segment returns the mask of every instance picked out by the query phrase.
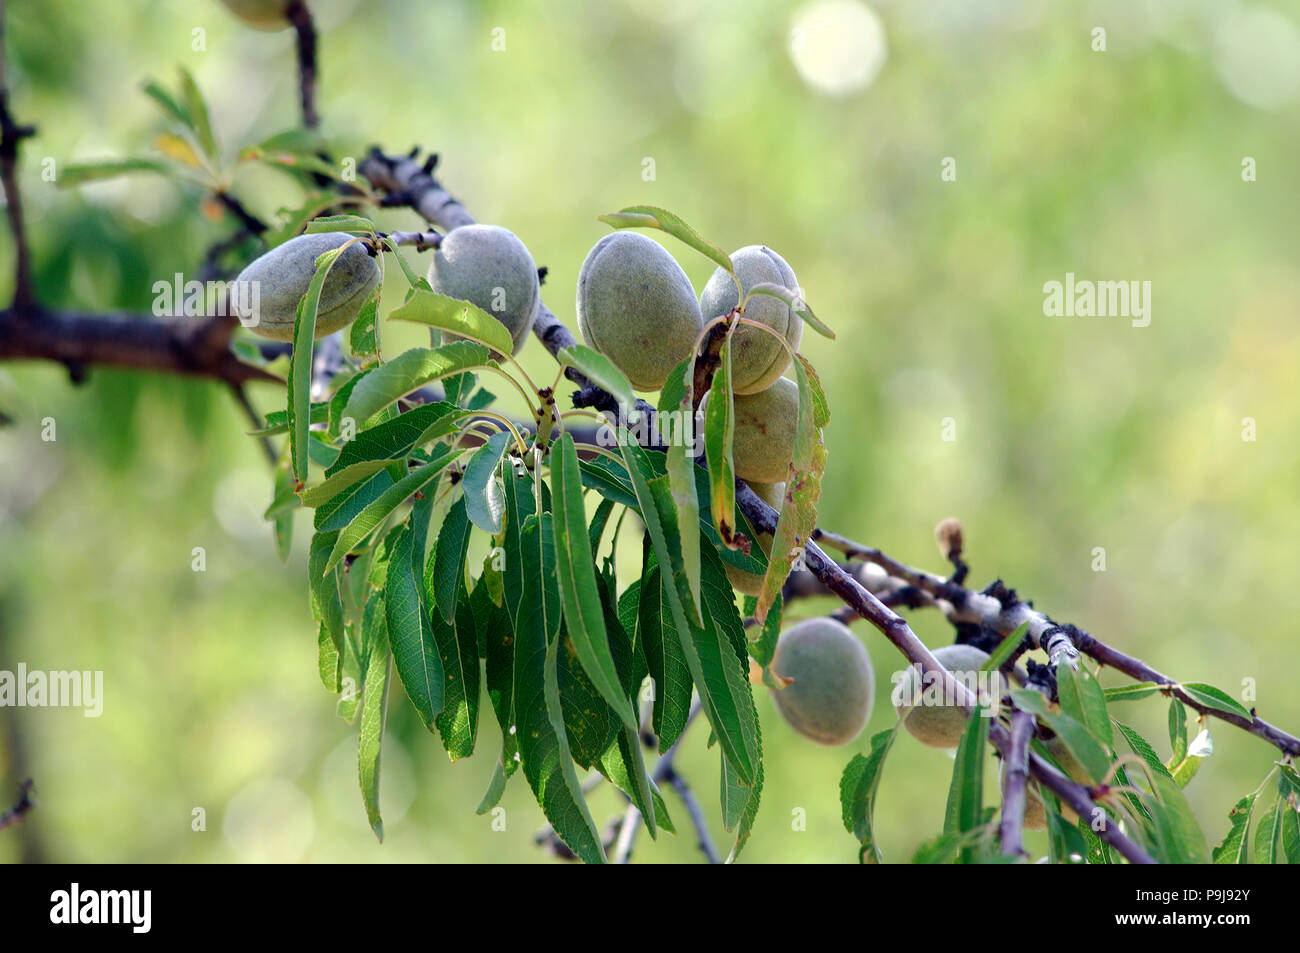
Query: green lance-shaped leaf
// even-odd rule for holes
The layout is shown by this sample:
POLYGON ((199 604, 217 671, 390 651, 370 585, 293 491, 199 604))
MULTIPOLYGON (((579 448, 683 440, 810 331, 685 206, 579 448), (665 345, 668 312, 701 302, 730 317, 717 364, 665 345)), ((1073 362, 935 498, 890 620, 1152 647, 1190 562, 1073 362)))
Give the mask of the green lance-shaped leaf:
POLYGON ((694 529, 701 519, 697 483, 697 467, 694 462, 695 418, 693 407, 693 360, 688 358, 677 366, 669 375, 661 392, 659 409, 667 414, 662 420, 677 420, 676 426, 662 435, 667 445, 666 463, 672 500, 676 511, 678 536, 681 541, 682 567, 694 614, 698 614, 700 602, 700 552, 699 533, 694 529))
POLYGON ((383 491, 375 500, 364 507, 340 532, 325 568, 329 570, 388 518, 403 502, 435 481, 450 462, 460 455, 461 451, 452 451, 416 469, 383 491))
MULTIPOLYGON (((593 555, 599 552, 601 538, 614 508, 613 502, 607 499, 602 499, 599 504, 588 528, 588 539, 593 555)), ((612 551, 608 558, 612 559, 614 555, 612 551)))
POLYGON ((1136 754, 1146 763, 1153 773, 1162 774, 1172 780, 1172 776, 1152 746, 1134 729, 1115 720, 1114 725, 1118 727, 1132 751, 1136 754))
POLYGON ((264 519, 272 522, 278 554, 282 562, 287 561, 292 539, 293 516, 302 505, 294 493, 294 480, 288 469, 277 465, 275 470, 273 498, 264 514, 264 519))
MULTIPOLYGON (((582 794, 570 752, 560 702, 558 672, 559 635, 549 637, 546 614, 533 605, 515 614, 514 700, 519 747, 524 773, 543 811, 560 838, 578 856, 588 863, 603 863, 606 859, 602 841, 582 794)), ((554 569, 553 554, 544 542, 543 523, 551 520, 550 514, 524 517, 518 535, 521 552, 534 553, 531 565, 524 566, 524 591, 529 601, 545 601, 547 568, 554 569)))
POLYGON ((720 801, 723 826, 729 832, 734 830, 739 822, 752 792, 751 788, 740 783, 724 754, 720 753, 721 766, 720 779, 720 801))
POLYGON ((1209 709, 1229 714, 1235 715, 1248 721, 1252 721, 1253 717, 1250 711, 1230 697, 1227 693, 1213 686, 1202 683, 1185 683, 1180 686, 1195 702, 1209 709))
POLYGON ((760 803, 764 779, 764 768, 761 760, 757 767, 757 775, 754 785, 748 789, 750 793, 739 821, 734 844, 726 860, 727 864, 734 863, 747 843, 750 836, 760 803))
POLYGON ((677 604, 682 607, 683 619, 697 626, 702 624, 686 573, 682 555, 684 549, 671 489, 665 475, 660 493, 653 492, 652 486, 658 479, 645 451, 633 441, 622 440, 619 447, 633 488, 635 504, 642 516, 659 564, 671 573, 670 583, 677 596, 677 604))
POLYGON ((481 815, 486 814, 497 806, 506 788, 509 777, 506 766, 507 762, 507 755, 503 751, 497 760, 488 787, 476 809, 476 814, 481 815))
POLYGON ((1060 740, 1088 774, 1093 783, 1099 783, 1107 775, 1112 760, 1106 749, 1081 722, 1061 712, 1053 711, 1041 695, 1032 690, 1014 690, 1010 693, 1016 706, 1032 712, 1045 722, 1058 736, 1060 740))
POLYGON ((617 229, 632 228, 655 228, 672 235, 690 247, 700 252, 728 272, 734 275, 734 269, 730 258, 722 248, 705 238, 695 229, 674 213, 662 208, 646 205, 626 207, 619 212, 597 216, 599 220, 617 229))
POLYGON ((625 725, 635 733, 637 729, 637 717, 621 685, 609 645, 589 540, 576 449, 571 435, 565 432, 551 450, 552 494, 555 508, 554 543, 557 574, 568 632, 584 669, 601 694, 625 725))
POLYGON ((1230 828, 1221 844, 1213 849, 1212 854, 1213 864, 1244 864, 1249 862, 1249 850, 1250 842, 1248 836, 1251 816, 1258 792, 1252 792, 1239 800, 1229 812, 1230 828))
POLYGON ((396 669, 408 695, 426 728, 433 732, 436 719, 443 707, 444 673, 428 607, 424 598, 423 544, 417 546, 412 528, 406 527, 395 539, 387 571, 385 586, 386 623, 396 669))
POLYGON ((342 447, 337 460, 325 473, 330 476, 353 464, 376 459, 388 461, 404 459, 416 449, 453 432, 466 413, 449 402, 436 402, 422 405, 359 432, 342 447))
POLYGON ((1152 781, 1157 803, 1151 806, 1150 811, 1155 829, 1157 858, 1165 863, 1198 864, 1209 863, 1210 857, 1206 840, 1182 791, 1174 780, 1165 774, 1153 773, 1152 781))
POLYGON ((662 583, 659 566, 655 564, 644 572, 639 593, 637 629, 645 654, 650 676, 655 684, 652 712, 652 725, 662 751, 666 751, 677 740, 686 725, 692 696, 693 681, 681 644, 673 625, 673 612, 668 602, 671 597, 662 583))
POLYGON ((1027 621, 1004 638, 985 663, 981 667, 981 671, 992 672, 1000 669, 1021 645, 1028 627, 1027 621))
POLYGON ((473 453, 468 462, 461 482, 468 517, 473 524, 483 531, 493 535, 500 532, 504 505, 504 498, 499 484, 495 478, 495 473, 512 436, 509 431, 498 431, 473 453))
POLYGON ((363 304, 358 316, 349 330, 349 344, 353 357, 367 363, 365 359, 378 357, 379 345, 378 309, 382 291, 382 282, 363 304))
POLYGON ((344 467, 327 476, 322 482, 303 488, 299 495, 303 506, 315 508, 336 496, 343 491, 391 465, 393 461, 388 459, 360 461, 344 467))
MULTIPOLYGON (((975 705, 967 721, 958 745, 946 808, 944 833, 963 834, 981 827, 984 808, 983 797, 984 760, 987 744, 989 718, 985 716, 985 705, 975 705)), ((974 850, 968 846, 962 852, 964 864, 974 860, 974 850)))
POLYGON ((1057 676, 1058 695, 1063 712, 1082 724, 1094 738, 1108 746, 1113 744, 1112 730, 1104 693, 1095 677, 1083 667, 1077 670, 1065 666, 1058 667, 1057 676))
POLYGON ((1185 705, 1176 698, 1172 698, 1168 714, 1168 730, 1172 753, 1170 761, 1165 764, 1170 769, 1184 760, 1187 755, 1188 741, 1185 705))
POLYGON ((1280 829, 1279 833, 1281 848, 1288 864, 1300 866, 1300 777, 1293 766, 1282 764, 1277 767, 1279 771, 1280 817, 1280 829))
POLYGON ((297 308, 288 382, 288 401, 287 408, 291 457, 294 475, 299 482, 305 482, 308 474, 308 437, 311 399, 310 394, 313 348, 319 302, 322 290, 329 273, 339 256, 349 246, 344 246, 323 252, 316 260, 316 269, 307 291, 297 308))
POLYGON ((157 80, 149 79, 142 86, 143 92, 153 100, 167 116, 191 131, 195 130, 189 114, 186 110, 157 80))
POLYGON ((809 325, 820 334, 829 339, 835 339, 835 333, 816 316, 801 295, 795 291, 775 283, 758 283, 749 289, 748 296, 758 295, 773 297, 782 301, 804 320, 809 325))
POLYGON ((455 619, 458 592, 463 588, 471 529, 465 498, 461 495, 451 506, 441 526, 433 559, 431 582, 428 592, 443 620, 450 625, 455 619))
POLYGON ((955 856, 966 839, 962 835, 946 834, 940 834, 923 843, 914 854, 911 861, 913 865, 927 865, 946 864, 955 856))
MULTIPOLYGON (((380 810, 380 775, 382 746, 387 714, 391 665, 391 657, 386 628, 381 622, 376 627, 368 658, 364 682, 364 693, 358 743, 358 773, 363 802, 370 825, 377 838, 382 842, 384 830, 380 810)), ((383 620, 382 600, 377 611, 377 618, 383 620)))
POLYGON ((514 348, 510 333, 500 320, 470 302, 454 298, 417 287, 408 300, 389 315, 389 319, 421 324, 447 331, 487 346, 499 354, 510 354, 514 348))
POLYGON ((385 469, 345 489, 316 508, 313 519, 314 526, 318 532, 334 532, 342 530, 364 509, 394 485, 395 481, 389 471, 385 469))
MULTIPOLYGON (((462 580, 455 603, 454 621, 447 622, 437 610, 429 614, 430 623, 439 654, 443 676, 443 706, 435 721, 445 749, 452 761, 471 756, 476 745, 479 702, 481 693, 477 634, 468 594, 462 580)), ((425 591, 431 597, 436 556, 442 545, 441 535, 433 556, 426 566, 425 591)))
POLYGON ((326 442, 326 437, 323 432, 310 431, 308 442, 308 453, 309 463, 327 469, 335 463, 340 451, 326 442))
MULTIPOLYGON (((343 423, 342 414, 352 391, 359 382, 373 370, 373 368, 364 368, 356 371, 343 371, 336 375, 333 382, 337 387, 329 399, 329 415, 324 436, 331 442, 337 442, 342 434, 343 423)), ((354 431, 349 433, 349 437, 354 436, 354 431)), ((320 435, 318 431, 315 435, 320 435)))
POLYGON ((374 223, 370 218, 348 214, 317 217, 307 224, 305 232, 309 234, 322 233, 349 232, 360 232, 372 235, 376 232, 374 223))
POLYGON ((731 589, 720 560, 715 552, 707 550, 702 553, 702 590, 703 626, 687 626, 674 590, 665 585, 684 655, 712 728, 740 783, 747 786, 755 785, 761 757, 761 742, 748 674, 747 643, 731 589))
MULTIPOLYGON (((1088 842, 1082 835, 1078 826, 1069 822, 1056 810, 1049 808, 1047 812, 1048 830, 1049 860, 1054 864, 1064 864, 1081 863, 1086 859, 1089 848, 1088 842)), ((1048 793, 1047 797, 1050 802, 1055 803, 1056 798, 1048 793)))
POLYGON ((1107 702, 1122 701, 1133 701, 1143 699, 1159 691, 1159 686, 1153 682, 1142 682, 1106 689, 1104 693, 1107 702))
POLYGON ((752 786, 741 783, 726 756, 722 754, 720 758, 721 763, 720 780, 720 793, 723 821, 726 830, 736 832, 736 839, 727 859, 727 863, 734 862, 749 839, 760 802, 764 777, 761 763, 759 767, 756 781, 752 786))
POLYGON ((1281 826, 1281 816, 1279 812, 1284 806, 1276 798, 1271 806, 1261 817, 1257 825, 1254 840, 1254 854, 1256 863, 1265 864, 1277 863, 1277 847, 1281 826))
POLYGON ((897 736, 900 720, 893 729, 879 732, 870 739, 870 752, 866 755, 856 754, 845 767, 840 784, 840 796, 843 822, 846 830, 857 838, 864 847, 859 856, 864 863, 879 864, 883 858, 874 834, 874 806, 882 775, 885 759, 897 736))
MULTIPOLYGON (((651 816, 645 805, 643 796, 633 771, 627 764, 627 747, 626 734, 621 731, 614 743, 610 745, 597 767, 602 774, 628 796, 646 818, 651 816)), ((676 835, 676 829, 660 792, 653 782, 649 782, 650 801, 656 826, 676 835)))
MULTIPOLYGON (((764 670, 764 681, 768 684, 770 674, 769 667, 773 659, 780 632, 783 604, 782 598, 779 593, 762 624, 754 629, 757 634, 750 637, 749 653, 764 670)), ((755 597, 746 596, 743 603, 745 616, 754 617, 757 601, 755 597)), ((773 683, 769 687, 777 688, 773 683)))
POLYGON ((724 544, 729 548, 740 548, 734 540, 735 506, 735 471, 732 451, 735 425, 731 376, 731 341, 734 325, 728 329, 720 351, 719 363, 713 378, 705 421, 705 449, 711 485, 710 507, 713 521, 724 544))
POLYGON ((1087 845, 1087 851, 1086 856, 1090 864, 1107 865, 1116 863, 1109 844, 1102 840, 1086 821, 1080 819, 1076 825, 1077 829, 1087 845))
POLYGON ((320 674, 325 688, 336 693, 341 690, 339 661, 344 645, 344 611, 337 572, 326 570, 325 565, 337 536, 336 532, 318 533, 313 536, 308 555, 308 571, 312 611, 319 625, 320 674))
POLYGON ((829 410, 819 379, 811 364, 798 354, 793 364, 799 389, 799 417, 790 477, 787 481, 786 498, 779 517, 769 559, 768 569, 757 597, 756 614, 764 619, 780 592, 796 558, 801 558, 808 540, 816 526, 818 502, 828 454, 820 431, 829 423, 829 410))
POLYGON ((140 172, 148 172, 165 175, 172 167, 165 160, 146 157, 110 159, 69 163, 64 166, 59 176, 58 185, 62 188, 71 188, 90 182, 103 180, 140 172))
MULTIPOLYGON (((393 239, 389 238, 382 241, 386 250, 392 254, 392 258, 398 262, 400 268, 409 284, 409 288, 405 300, 409 301, 413 293, 420 290, 433 291, 425 276, 416 272, 401 253, 400 248, 393 239)), ((437 329, 431 329, 431 338, 437 329)))
POLYGON ((593 383, 612 395, 623 410, 628 422, 635 423, 637 415, 635 396, 628 378, 608 357, 584 345, 575 344, 558 352, 556 358, 562 366, 575 368, 593 383))
POLYGON ((351 417, 360 425, 367 421, 386 406, 425 385, 449 375, 488 366, 489 354, 487 348, 472 341, 458 341, 435 349, 413 348, 378 367, 355 388, 343 415, 351 417))
POLYGON ((499 603, 493 599, 490 564, 494 557, 488 556, 488 565, 471 595, 470 602, 484 658, 484 673, 488 697, 502 734, 502 764, 508 778, 517 767, 517 735, 514 730, 513 679, 514 632, 512 618, 503 600, 499 603))
POLYGON ((181 88, 190 125, 201 148, 209 158, 217 158, 218 152, 215 137, 213 133, 207 106, 190 71, 181 66, 180 71, 181 88))

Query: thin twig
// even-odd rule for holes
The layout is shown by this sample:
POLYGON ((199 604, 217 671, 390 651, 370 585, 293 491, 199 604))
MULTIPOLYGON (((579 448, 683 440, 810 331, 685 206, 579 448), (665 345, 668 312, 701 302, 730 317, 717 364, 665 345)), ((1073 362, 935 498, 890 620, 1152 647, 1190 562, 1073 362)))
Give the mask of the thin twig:
POLYGON ((1232 713, 1207 706, 1179 687, 1176 680, 1155 670, 1140 660, 1115 649, 1076 626, 1058 624, 1045 614, 1018 600, 1008 601, 986 592, 973 591, 951 581, 897 561, 876 548, 862 545, 839 535, 817 529, 812 538, 825 543, 851 559, 861 559, 881 567, 891 576, 902 579, 935 597, 952 621, 984 625, 1004 636, 1012 633, 1023 624, 1028 623, 1028 634, 1035 645, 1060 653, 1065 645, 1139 681, 1149 681, 1168 687, 1169 692, 1202 714, 1218 718, 1267 741, 1285 754, 1300 756, 1300 739, 1255 716, 1248 720, 1232 713))
POLYGON ((722 860, 713 844, 708 831, 707 823, 702 806, 690 787, 685 777, 674 769, 669 775, 668 780, 685 805, 697 834, 697 842, 709 864, 721 864, 722 860))
POLYGON ((35 135, 35 126, 17 124, 10 112, 5 49, 5 2, 0 0, 0 177, 5 193, 10 230, 15 243, 15 271, 13 304, 16 308, 27 309, 35 303, 30 252, 25 231, 21 197, 17 179, 17 162, 20 143, 24 139, 35 135))
POLYGON ((0 815, 0 831, 21 822, 24 816, 35 804, 31 797, 31 793, 34 783, 32 779, 27 779, 20 786, 20 796, 13 808, 0 815))
MULTIPOLYGON (((260 430, 264 425, 263 419, 251 402, 243 385, 231 385, 231 390, 237 402, 243 410, 254 430, 260 430)), ((269 464, 274 468, 278 461, 278 455, 269 436, 263 435, 259 440, 269 464)))
POLYGON ((315 99, 317 68, 316 62, 317 48, 317 36, 310 10, 305 0, 290 0, 285 14, 296 31, 296 45, 299 73, 300 101, 303 125, 310 130, 319 127, 319 116, 316 110, 315 99))
MULTIPOLYGON (((664 782, 670 783, 682 798, 696 832, 699 845, 710 863, 721 863, 699 804, 684 779, 676 781, 679 776, 674 767, 675 756, 690 726, 703 708, 698 697, 693 700, 684 726, 676 741, 659 759, 651 775, 651 780, 658 784, 664 782)), ((611 856, 611 863, 627 864, 642 818, 640 811, 630 803, 624 814, 611 856)))

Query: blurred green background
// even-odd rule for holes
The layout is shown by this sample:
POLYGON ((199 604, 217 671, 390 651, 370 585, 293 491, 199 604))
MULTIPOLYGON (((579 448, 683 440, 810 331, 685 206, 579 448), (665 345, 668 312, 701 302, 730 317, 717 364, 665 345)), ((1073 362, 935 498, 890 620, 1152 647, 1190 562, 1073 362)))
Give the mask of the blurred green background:
MULTIPOLYGON (((782 252, 839 340, 803 337, 832 402, 822 524, 937 570, 933 525, 960 516, 977 586, 999 576, 1058 619, 1072 621, 1172 675, 1215 683, 1290 730, 1300 729, 1294 593, 1300 523, 1300 273, 1297 269, 1300 13, 1293 4, 1133 0, 1045 5, 1030 0, 825 2, 622 0, 583 3, 312 0, 320 30, 322 126, 338 155, 362 156, 369 144, 440 151, 442 180, 480 219, 512 228, 550 270, 543 297, 572 328, 575 275, 606 211, 641 202, 670 207, 727 249, 763 242, 782 252), (1152 322, 1043 315, 1043 283, 1078 278, 1152 282, 1152 322), (1242 181, 1243 157, 1255 159, 1258 181, 1242 181), (956 181, 940 179, 944 157, 955 159, 956 181), (1095 27, 1106 28, 1106 52, 1093 51, 1095 27)), ((382 770, 387 842, 377 845, 366 826, 355 779, 355 738, 320 685, 304 574, 306 518, 283 565, 261 514, 272 494, 266 466, 229 394, 217 385, 97 369, 80 388, 57 366, 0 365, 0 474, 0 668, 103 670, 104 716, 49 709, 0 710, 0 807, 30 774, 41 799, 25 826, 0 834, 0 858, 72 861, 547 861, 530 837, 543 820, 521 776, 506 791, 506 831, 473 814, 497 752, 496 726, 484 710, 478 757, 454 765, 395 698, 382 770), (206 548, 207 572, 191 571, 193 547, 206 548), (42 419, 56 420, 57 440, 41 440, 42 419), (190 829, 194 809, 206 811, 206 831, 190 829)), ((205 248, 231 228, 196 214, 199 192, 149 176, 65 191, 41 178, 41 163, 145 152, 164 125, 138 87, 147 76, 173 84, 177 63, 196 74, 229 155, 298 121, 291 33, 251 32, 213 0, 11 0, 7 41, 15 114, 40 130, 24 147, 22 175, 41 297, 56 307, 149 310, 153 282, 195 270, 205 248)), ((894 717, 886 697, 899 657, 878 633, 859 623, 879 680, 869 729, 849 748, 823 749, 799 740, 759 697, 768 776, 748 861, 853 862, 857 843, 840 825, 837 783, 845 762, 894 717)), ((951 758, 903 736, 889 758, 875 816, 886 861, 903 861, 941 826, 951 758)), ((1263 778, 1275 753, 1262 742, 1215 722, 1215 751, 1187 792, 1212 844, 1224 835, 1229 807, 1263 778)), ((680 760, 725 844, 717 809, 718 757, 697 725, 680 760)), ((279 173, 241 166, 233 190, 266 219, 298 198, 279 173)), ((1155 698, 1118 709, 1168 757, 1164 706, 1155 698)), ((637 861, 696 860, 691 837, 641 837, 637 861)), ((952 640, 944 620, 921 612, 913 624, 932 647, 952 640)), ((679 245, 672 249, 699 288, 713 268, 679 245)), ((551 360, 534 341, 524 366, 551 375, 551 360)), ((380 227, 415 228, 413 212, 383 212, 380 227)), ((283 405, 283 394, 265 386, 252 394, 262 411, 283 405)), ((599 823, 620 809, 604 790, 591 803, 599 823)), ((0 253, 6 301, 13 247, 5 233, 0 253)), ((831 602, 793 606, 791 618, 829 611, 831 602)), ((410 330, 387 332, 386 348, 420 339, 410 330)))

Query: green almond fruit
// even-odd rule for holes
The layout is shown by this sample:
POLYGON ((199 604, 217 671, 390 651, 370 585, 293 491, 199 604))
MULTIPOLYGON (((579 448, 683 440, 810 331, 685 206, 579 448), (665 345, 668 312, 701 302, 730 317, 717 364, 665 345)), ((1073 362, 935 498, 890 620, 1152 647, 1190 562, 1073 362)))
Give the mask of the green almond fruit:
MULTIPOLYGON (((347 233, 322 233, 297 236, 272 249, 249 264, 237 278, 239 300, 234 309, 242 324, 258 335, 280 341, 292 341, 297 309, 314 276, 318 257, 353 240, 347 233)), ((381 280, 379 265, 359 240, 347 248, 335 261, 321 290, 314 337, 320 338, 339 330, 355 320, 365 302, 381 280)))
MULTIPOLYGON (((429 266, 428 277, 431 288, 438 293, 469 302, 497 318, 510 333, 513 344, 513 353, 518 354, 532 329, 540 304, 540 284, 536 264, 524 243, 509 230, 495 225, 475 224, 454 229, 445 235, 429 266)), ((457 335, 443 334, 446 340, 455 340, 457 335)))
POLYGON ((613 361, 622 370, 637 391, 659 391, 671 370, 691 354, 702 327, 699 304, 688 278, 674 258, 658 243, 640 233, 619 231, 605 236, 590 250, 579 273, 576 300, 578 326, 587 344, 613 361))
MULTIPOLYGON (((1025 830, 1036 831, 1044 831, 1047 826, 1046 808, 1038 788, 1037 782, 1029 779, 1026 784, 1024 808, 1022 826, 1025 830)), ((1005 761, 999 761, 999 789, 1003 789, 1006 768, 1005 761)))
POLYGON ((846 626, 832 618, 816 618, 797 623, 780 634, 771 666, 772 671, 781 678, 791 680, 784 687, 770 692, 774 704, 786 722, 799 734, 818 743, 832 746, 848 744, 858 737, 870 716, 874 695, 874 674, 866 649, 846 626))
MULTIPOLYGON (((736 475, 749 483, 779 483, 787 479, 794 451, 798 421, 799 395, 797 383, 786 378, 779 378, 771 387, 757 393, 737 395, 733 398, 734 420, 733 443, 733 459, 736 475)), ((701 402, 701 411, 706 410, 711 391, 701 402)))
MULTIPOLYGON (((732 383, 735 394, 749 394, 764 390, 780 378, 790 364, 791 356, 778 338, 759 329, 738 324, 732 336, 732 383)), ((798 293, 799 288, 794 271, 779 254, 764 246, 752 245, 739 249, 730 256, 742 289, 747 294, 756 284, 773 283, 798 293)), ((750 297, 743 317, 769 327, 788 343, 791 351, 797 351, 802 337, 803 321, 784 301, 764 295, 750 297)), ((705 323, 718 316, 727 314, 738 305, 736 282, 728 272, 718 267, 704 287, 700 300, 701 313, 705 323)))
MULTIPOLYGON (((937 748, 950 749, 957 747, 964 729, 966 720, 963 708, 953 700, 951 705, 942 685, 927 674, 923 680, 917 666, 910 666, 897 678, 893 701, 907 731, 924 744, 937 748)), ((982 666, 989 658, 988 654, 970 645, 953 643, 935 650, 932 654, 948 671, 970 688, 980 687, 977 678, 989 678, 989 692, 1004 690, 1004 681, 1000 673, 979 673, 982 666)))

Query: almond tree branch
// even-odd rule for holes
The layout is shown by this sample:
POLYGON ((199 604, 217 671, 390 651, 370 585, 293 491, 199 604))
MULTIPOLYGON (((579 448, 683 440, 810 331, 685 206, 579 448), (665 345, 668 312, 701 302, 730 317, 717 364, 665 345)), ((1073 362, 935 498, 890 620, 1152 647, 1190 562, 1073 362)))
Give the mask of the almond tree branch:
POLYGON ((1220 719, 1265 740, 1287 755, 1300 756, 1300 739, 1257 717, 1248 720, 1232 713, 1209 707, 1184 691, 1176 680, 1152 668, 1140 660, 1117 650, 1076 626, 1057 624, 1048 616, 1016 598, 1014 592, 997 583, 986 592, 973 591, 937 575, 914 568, 893 559, 874 547, 864 546, 838 535, 817 529, 812 538, 825 543, 851 559, 860 559, 880 567, 890 576, 901 579, 933 597, 951 621, 983 625, 1004 636, 1012 633, 1023 624, 1028 623, 1028 633, 1034 644, 1059 653, 1063 645, 1069 645, 1075 656, 1080 652, 1139 681, 1148 681, 1167 687, 1167 692, 1202 714, 1220 719))
POLYGON ((1023 820, 1026 803, 1026 790, 1028 779, 1028 765, 1029 741, 1033 734, 1036 720, 1032 713, 1018 708, 1012 713, 1008 751, 1004 761, 1001 817, 999 830, 1002 854, 1009 856, 1025 856, 1022 837, 1023 820))
POLYGON ((296 46, 299 71, 300 100, 303 125, 310 129, 319 128, 319 118, 315 104, 316 79, 317 75, 316 56, 317 36, 310 10, 305 0, 290 0, 285 14, 296 32, 296 46))
POLYGON ((24 139, 35 135, 35 126, 17 124, 10 111, 5 44, 5 0, 0 0, 0 177, 5 195, 10 229, 15 243, 14 305, 23 309, 34 303, 30 251, 25 232, 21 198, 17 182, 17 162, 20 142, 24 139))
MULTIPOLYGON (((889 638, 910 660, 956 688, 958 698, 969 698, 963 686, 953 680, 901 618, 822 552, 815 540, 838 543, 855 558, 867 559, 936 599, 948 602, 956 619, 986 625, 1005 636, 1027 623, 1031 641, 1044 648, 1055 663, 1076 664, 1080 648, 1099 660, 1141 678, 1159 681, 1164 677, 1076 629, 1060 626, 1016 597, 1014 591, 998 585, 985 593, 975 593, 959 584, 906 566, 872 547, 859 546, 818 529, 807 545, 805 562, 818 581, 889 638), (1070 632, 1080 633, 1077 647, 1070 632)), ((390 205, 408 204, 434 225, 448 229, 475 222, 469 211, 432 177, 433 161, 417 164, 415 155, 391 157, 374 148, 360 169, 377 189, 392 192, 390 205)), ((1084 817, 1095 809, 1090 792, 1056 771, 1042 759, 1032 755, 1028 761, 1033 776, 1084 817)), ((533 331, 552 356, 577 342, 564 324, 543 304, 533 331)), ((776 512, 738 480, 736 502, 758 532, 775 532, 776 512)), ((1288 753, 1300 752, 1300 741, 1257 719, 1250 724, 1235 716, 1211 710, 1213 714, 1269 740, 1288 753)), ((1151 862, 1151 858, 1112 823, 1105 823, 1099 835, 1132 862, 1151 862)), ((1010 740, 1005 727, 992 725, 989 738, 1005 756, 1010 740)), ((595 391, 580 375, 569 377, 595 391)), ((1205 708, 1188 700, 1200 712, 1205 708)))
POLYGON ((74 381, 81 381, 91 365, 104 365, 211 378, 236 386, 250 381, 265 381, 283 385, 280 379, 259 368, 242 362, 228 349, 229 339, 237 321, 233 316, 202 319, 120 314, 98 315, 15 306, 0 311, 0 360, 29 359, 52 360, 66 365, 74 381))
POLYGON ((20 798, 13 808, 0 815, 0 831, 17 824, 22 820, 24 816, 35 804, 30 795, 34 784, 33 779, 27 779, 20 786, 20 798))

